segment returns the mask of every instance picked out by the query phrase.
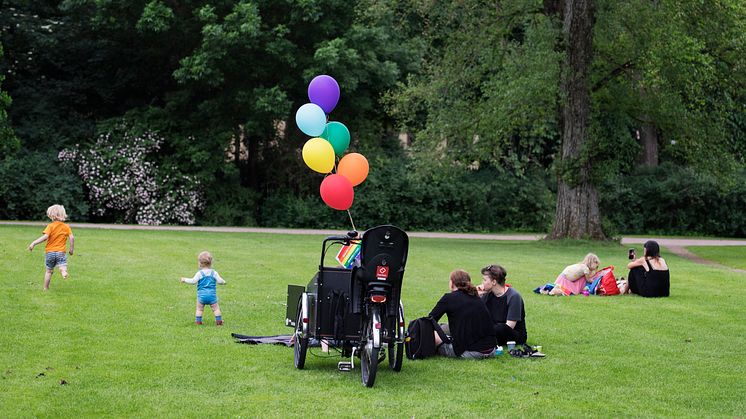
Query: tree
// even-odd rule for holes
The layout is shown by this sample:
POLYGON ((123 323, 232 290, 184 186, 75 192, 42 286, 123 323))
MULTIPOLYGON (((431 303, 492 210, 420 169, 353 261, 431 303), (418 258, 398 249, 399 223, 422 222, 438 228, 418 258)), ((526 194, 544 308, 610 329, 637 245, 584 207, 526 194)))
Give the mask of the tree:
POLYGON ((293 123, 294 110, 307 101, 306 86, 314 74, 331 73, 341 84, 342 98, 332 117, 346 123, 353 135, 352 148, 375 147, 391 124, 388 116, 380 110, 380 95, 419 66, 419 48, 397 34, 393 11, 378 1, 238 1, 206 0, 187 2, 160 0, 97 1, 77 0, 27 2, 6 0, 0 14, 3 41, 11 45, 10 56, 0 66, 12 74, 9 92, 20 99, 14 106, 12 120, 26 150, 59 150, 80 144, 89 147, 100 134, 108 132, 124 118, 137 132, 155 131, 165 139, 158 156, 159 164, 177 167, 186 174, 197 174, 208 193, 219 190, 208 199, 211 206, 234 201, 233 196, 253 196, 241 211, 256 211, 255 200, 280 187, 301 194, 314 194, 322 177, 308 175, 298 154, 304 138, 293 123))
POLYGON ((746 63, 746 6, 741 1, 713 1, 693 2, 678 0, 640 0, 625 2, 600 0, 594 35, 595 54, 592 78, 594 111, 595 137, 609 145, 595 144, 606 150, 595 157, 609 162, 616 154, 616 168, 625 173, 637 170, 637 164, 654 165, 659 161, 694 166, 702 171, 724 175, 734 172, 743 161, 743 154, 736 145, 742 137, 743 130, 737 121, 743 113, 745 74, 740 70, 746 63))
POLYGON ((561 84, 561 105, 562 147, 558 162, 558 186, 556 215, 550 238, 583 238, 600 239, 604 238, 598 206, 598 197, 596 188, 591 177, 592 162, 586 151, 589 143, 591 115, 591 98, 590 73, 593 54, 593 30, 595 7, 595 0, 566 0, 560 10, 563 26, 566 56, 563 68, 561 84))
POLYGON ((422 74, 411 77, 399 91, 390 95, 390 109, 414 137, 415 156, 434 165, 457 165, 466 171, 488 166, 519 174, 531 165, 554 169, 558 177, 558 221, 553 232, 558 237, 603 237, 600 214, 594 199, 596 185, 618 173, 629 174, 637 170, 638 162, 654 165, 659 161, 695 166, 701 171, 724 174, 733 173, 744 161, 744 122, 746 46, 746 5, 739 1, 634 0, 630 1, 598 0, 587 2, 552 0, 522 0, 496 3, 477 0, 457 2, 425 2, 414 0, 403 15, 413 20, 413 33, 419 33, 428 47, 422 74))
POLYGON ((396 92, 389 95, 389 109, 414 138, 415 157, 423 164, 449 166, 454 164, 469 169, 493 167, 499 171, 521 174, 530 166, 547 166, 559 143, 556 109, 560 55, 554 50, 558 33, 553 17, 541 14, 535 1, 495 2, 471 0, 463 2, 440 1, 432 2, 410 1, 402 12, 410 22, 411 37, 419 37, 428 48, 422 73, 413 76, 396 92))

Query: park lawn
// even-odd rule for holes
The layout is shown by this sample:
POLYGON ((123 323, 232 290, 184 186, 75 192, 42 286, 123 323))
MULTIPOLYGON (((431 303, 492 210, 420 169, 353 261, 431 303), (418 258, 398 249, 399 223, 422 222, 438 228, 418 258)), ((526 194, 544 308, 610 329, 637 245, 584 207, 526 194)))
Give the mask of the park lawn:
POLYGON ((714 261, 723 265, 739 269, 746 270, 746 246, 721 246, 717 247, 695 246, 686 248, 702 258, 714 261))
POLYGON ((338 356, 326 358, 312 349, 303 371, 293 368, 293 349, 277 346, 252 346, 233 343, 230 333, 281 335, 292 330, 284 326, 286 285, 307 283, 317 269, 322 237, 259 234, 75 229, 76 253, 70 259, 71 280, 63 281, 56 272, 49 293, 42 293, 43 246, 29 253, 25 247, 40 234, 41 227, 0 226, 0 256, 7 266, 0 283, 7 304, 0 321, 0 417, 58 416, 217 417, 296 417, 322 414, 336 417, 639 416, 734 417, 746 414, 746 324, 746 288, 736 283, 746 275, 697 264, 664 253, 673 273, 670 299, 645 299, 637 297, 552 297, 536 295, 530 290, 551 280, 567 264, 579 261, 587 251, 595 251, 605 265, 625 266, 626 248, 618 245, 577 242, 510 242, 433 239, 412 239, 403 292, 407 320, 426 315, 446 289, 449 271, 462 267, 478 278, 481 266, 500 262, 507 268, 509 281, 525 298, 530 343, 542 345, 547 359, 518 359, 507 356, 481 361, 443 359, 405 360, 400 374, 381 366, 373 389, 361 386, 359 367, 348 373, 336 371, 338 356), (196 254, 206 248, 215 254, 215 267, 229 283, 218 291, 226 325, 218 328, 208 312, 203 327, 193 325, 194 287, 177 283, 180 276, 192 276, 196 270, 196 254))

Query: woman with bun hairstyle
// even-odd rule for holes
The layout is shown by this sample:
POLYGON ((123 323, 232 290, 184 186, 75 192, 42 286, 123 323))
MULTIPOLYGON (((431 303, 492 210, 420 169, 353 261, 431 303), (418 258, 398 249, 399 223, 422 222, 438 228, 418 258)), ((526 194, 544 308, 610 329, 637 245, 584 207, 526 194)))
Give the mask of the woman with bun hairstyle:
POLYGON ((496 341, 494 329, 489 313, 484 303, 478 295, 477 290, 472 284, 469 274, 462 270, 456 270, 450 273, 449 282, 450 292, 443 295, 429 315, 437 322, 443 315, 447 315, 449 331, 451 335, 451 342, 443 342, 436 331, 435 342, 440 355, 457 358, 478 359, 488 358, 492 355, 496 347, 496 341))

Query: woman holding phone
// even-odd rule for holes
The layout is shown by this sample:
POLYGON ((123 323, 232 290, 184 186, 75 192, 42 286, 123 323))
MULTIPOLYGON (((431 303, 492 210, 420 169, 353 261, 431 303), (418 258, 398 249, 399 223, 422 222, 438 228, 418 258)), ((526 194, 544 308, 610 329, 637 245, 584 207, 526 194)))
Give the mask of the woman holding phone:
MULTIPOLYGON (((644 253, 643 257, 634 260, 627 265, 630 270, 627 283, 622 285, 620 289, 621 294, 630 293, 637 294, 644 297, 667 297, 670 293, 670 273, 666 262, 660 255, 660 248, 657 242, 651 240, 644 243, 644 253)), ((635 258, 634 249, 630 249, 629 255, 631 260, 635 258)))

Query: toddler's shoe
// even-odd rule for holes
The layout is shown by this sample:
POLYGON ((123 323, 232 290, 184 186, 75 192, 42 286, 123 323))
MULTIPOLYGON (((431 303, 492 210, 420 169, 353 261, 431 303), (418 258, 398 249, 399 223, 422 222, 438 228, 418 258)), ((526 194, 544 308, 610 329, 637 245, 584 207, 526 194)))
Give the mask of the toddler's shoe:
POLYGON ((222 326, 223 324, 223 320, 216 320, 216 325, 218 326, 222 326))
POLYGON ((204 323, 201 321, 195 321, 195 325, 201 325, 204 323))

